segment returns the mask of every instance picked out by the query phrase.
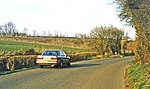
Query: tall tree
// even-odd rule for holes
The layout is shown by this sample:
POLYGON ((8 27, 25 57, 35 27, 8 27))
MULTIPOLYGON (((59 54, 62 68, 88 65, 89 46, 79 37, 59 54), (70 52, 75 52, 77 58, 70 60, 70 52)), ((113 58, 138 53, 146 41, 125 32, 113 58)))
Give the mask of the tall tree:
POLYGON ((115 54, 115 51, 117 54, 121 54, 121 41, 124 34, 124 32, 120 29, 117 28, 113 26, 110 26, 108 29, 108 39, 110 48, 113 54, 115 54))
POLYGON ((101 54, 104 55, 104 54, 110 52, 108 51, 112 51, 112 54, 116 54, 114 53, 120 54, 121 48, 121 40, 124 33, 123 31, 113 26, 108 27, 100 26, 102 27, 97 27, 93 29, 92 29, 90 33, 92 38, 94 39, 92 43, 92 47, 101 54))
POLYGON ((100 27, 96 27, 93 29, 92 29, 90 33, 92 38, 94 39, 92 43, 93 50, 94 49, 98 52, 100 53, 98 54, 104 55, 106 51, 107 49, 108 51, 107 47, 108 43, 106 39, 107 34, 106 36, 107 32, 106 31, 106 27, 102 26, 100 27), (94 44, 93 45, 93 43, 94 43, 94 44))
POLYGON ((14 35, 16 32, 16 28, 14 24, 15 23, 9 22, 4 26, 7 26, 6 29, 7 27, 7 31, 8 35, 14 35))
POLYGON ((135 28, 136 30, 136 36, 137 34, 136 42, 135 55, 135 59, 134 57, 135 61, 136 61, 141 64, 146 62, 150 61, 150 0, 116 0, 119 7, 119 11, 120 11, 119 15, 120 19, 125 21, 135 28))

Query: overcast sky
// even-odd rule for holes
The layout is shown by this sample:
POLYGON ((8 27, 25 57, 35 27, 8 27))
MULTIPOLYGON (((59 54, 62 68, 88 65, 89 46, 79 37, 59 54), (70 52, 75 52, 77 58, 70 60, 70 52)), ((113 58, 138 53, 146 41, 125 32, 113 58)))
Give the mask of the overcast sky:
POLYGON ((22 31, 25 26, 28 30, 29 31, 27 32, 32 34, 32 30, 37 30, 39 34, 39 35, 43 33, 44 30, 53 34, 57 31, 64 33, 68 33, 69 36, 73 36, 77 33, 84 33, 89 34, 90 30, 97 26, 102 26, 100 25, 108 26, 111 24, 119 28, 121 28, 125 29, 125 32, 128 32, 130 37, 134 38, 135 34, 135 30, 131 27, 124 26, 125 23, 121 22, 117 16, 117 14, 116 9, 114 4, 110 4, 115 0, 0 0, 1 1, 0 6, 0 25, 2 25, 10 21, 14 23, 19 31, 22 31))

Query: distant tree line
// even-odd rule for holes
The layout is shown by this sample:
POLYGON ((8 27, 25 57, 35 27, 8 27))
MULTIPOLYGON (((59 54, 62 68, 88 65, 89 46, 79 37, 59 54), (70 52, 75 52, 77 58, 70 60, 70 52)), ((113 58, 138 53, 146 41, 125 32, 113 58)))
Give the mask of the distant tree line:
POLYGON ((57 31, 55 31, 54 35, 49 32, 51 31, 46 32, 45 29, 41 35, 38 35, 40 34, 36 31, 38 30, 32 30, 32 35, 28 33, 28 30, 25 26, 24 29, 23 28, 22 32, 19 32, 16 28, 16 27, 13 22, 9 22, 3 25, 0 25, 0 35, 7 36, 41 36, 56 37, 68 37, 68 33, 64 33, 57 31))
POLYGON ((121 54, 121 41, 124 34, 124 32, 120 29, 116 28, 118 27, 111 26, 107 27, 108 26, 101 26, 99 27, 95 27, 95 28, 91 30, 90 34, 93 39, 91 43, 91 47, 101 54, 101 55, 108 54, 111 52, 113 54, 121 54))
POLYGON ((13 22, 9 22, 3 25, 0 25, 0 35, 7 36, 27 36, 27 32, 26 34, 27 31, 27 27, 26 29, 25 27, 23 31, 25 32, 18 32, 18 29, 17 31, 16 27, 13 22))
POLYGON ((86 34, 78 33, 77 34, 76 32, 75 37, 80 38, 90 38, 90 36, 86 34))

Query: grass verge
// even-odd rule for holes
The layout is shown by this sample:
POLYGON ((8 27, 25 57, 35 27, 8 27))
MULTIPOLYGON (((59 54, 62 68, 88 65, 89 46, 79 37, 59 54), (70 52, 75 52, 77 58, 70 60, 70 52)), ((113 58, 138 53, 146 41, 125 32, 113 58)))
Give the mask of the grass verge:
POLYGON ((127 71, 127 77, 128 79, 127 80, 129 85, 128 85, 127 89, 150 89, 150 63, 145 64, 141 65, 138 64, 134 62, 132 62, 129 67, 127 71))
POLYGON ((5 71, 0 72, 0 76, 8 74, 10 74, 18 72, 24 71, 32 69, 39 68, 38 66, 33 66, 35 67, 24 68, 15 70, 11 70, 5 71))

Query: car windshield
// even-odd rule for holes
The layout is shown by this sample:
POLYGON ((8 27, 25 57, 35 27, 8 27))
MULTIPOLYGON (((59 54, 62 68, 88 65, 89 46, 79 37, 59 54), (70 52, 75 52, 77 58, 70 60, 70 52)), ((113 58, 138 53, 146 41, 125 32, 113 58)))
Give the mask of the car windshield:
POLYGON ((58 51, 44 51, 42 54, 42 55, 47 56, 59 56, 60 54, 60 52, 58 51))

